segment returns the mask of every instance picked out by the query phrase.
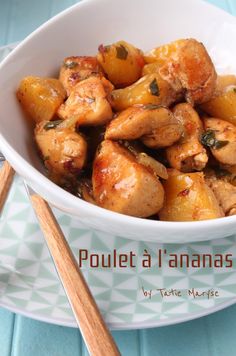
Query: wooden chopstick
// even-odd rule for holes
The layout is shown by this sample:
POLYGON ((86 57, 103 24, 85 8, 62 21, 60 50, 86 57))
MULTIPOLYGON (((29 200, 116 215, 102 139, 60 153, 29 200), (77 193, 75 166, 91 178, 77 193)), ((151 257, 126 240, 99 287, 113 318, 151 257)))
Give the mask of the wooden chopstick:
POLYGON ((43 198, 36 194, 32 194, 31 197, 32 204, 35 211, 56 267, 58 273, 61 280, 75 316, 90 354, 96 356, 114 356, 121 355, 102 317, 94 299, 82 274, 60 227, 54 216, 52 211, 49 205, 43 198))
POLYGON ((2 210, 8 195, 14 176, 15 172, 14 170, 7 161, 4 161, 4 163, 0 171, 0 215, 2 210))
MULTIPOLYGON (((47 202, 37 194, 29 194, 36 214, 58 273, 64 288, 78 324, 90 354, 94 356, 118 356, 120 353, 102 317, 94 299, 79 268, 77 262, 51 209, 47 202)), ((12 183, 15 171, 6 160, 0 171, 0 214, 3 207, 12 183)))

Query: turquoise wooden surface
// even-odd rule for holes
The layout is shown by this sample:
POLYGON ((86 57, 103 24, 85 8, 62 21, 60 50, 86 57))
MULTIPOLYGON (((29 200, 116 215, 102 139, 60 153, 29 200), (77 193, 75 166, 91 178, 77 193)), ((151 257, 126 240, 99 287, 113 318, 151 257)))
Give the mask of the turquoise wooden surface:
MULTIPOLYGON (((166 327, 134 331, 112 332, 123 356, 232 356, 236 355, 236 305, 219 312, 212 315, 192 321, 176 325, 166 327)), ((52 325, 26 318, 12 313, 4 309, 0 309, 0 356, 7 356, 84 356, 88 355, 78 330, 76 329, 52 325)))
MULTIPOLYGON (((190 356, 236 356, 236 305, 225 310, 203 318, 185 323, 161 328, 134 331, 112 332, 115 338, 123 356, 190 356)), ((68 328, 52 325, 29 319, 0 308, 0 356, 72 356, 76 355, 83 356, 87 355, 80 333, 77 329, 68 328)), ((8 0, 10 1, 0 0, 0 46, 21 40, 41 24, 55 14, 78 1, 72 0, 8 0)), ((210 2, 236 15, 236 0, 207 0, 210 2)))

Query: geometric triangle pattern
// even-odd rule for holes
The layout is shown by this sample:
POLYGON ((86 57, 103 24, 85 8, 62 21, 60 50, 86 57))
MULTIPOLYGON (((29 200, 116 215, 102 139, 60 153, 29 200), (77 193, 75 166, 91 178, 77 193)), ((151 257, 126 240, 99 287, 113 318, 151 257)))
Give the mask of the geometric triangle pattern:
MULTIPOLYGON (((56 217, 69 242, 75 257, 79 260, 79 251, 88 250, 87 260, 82 262, 82 270, 92 292, 108 324, 113 328, 138 328, 150 326, 165 325, 203 315, 232 303, 236 300, 236 236, 207 242, 200 242, 188 245, 147 243, 132 241, 122 237, 108 236, 98 231, 89 229, 82 223, 54 208, 56 217), (193 256, 206 254, 211 255, 232 254, 233 266, 227 269, 227 263, 221 267, 194 267, 184 264, 180 267, 180 257, 186 255, 193 256), (124 254, 128 256, 122 267, 113 264, 124 254), (218 292, 213 297, 206 292, 218 292), (127 266, 131 259, 134 267, 127 266), (150 255, 152 264, 147 264, 150 255), (169 264, 174 262, 178 265, 174 267, 169 264), (161 258, 161 268, 159 264, 161 258)), ((0 305, 34 318, 62 325, 75 326, 75 321, 63 289, 59 280, 42 234, 30 205, 21 177, 16 177, 0 220, 0 305)), ((85 258, 85 252, 81 252, 81 256, 85 258)))
MULTIPOLYGON (((141 328, 171 324, 204 315, 236 302, 236 235, 227 238, 189 244, 190 245, 144 243, 129 240, 124 237, 113 236, 97 231, 89 229, 81 222, 54 208, 54 212, 76 258, 79 259, 79 251, 88 250, 88 260, 84 260, 82 266, 83 273, 101 311, 110 327, 118 329, 127 328, 141 328), (179 261, 184 254, 191 256, 207 254, 214 256, 219 254, 232 256, 232 267, 227 267, 227 260, 222 267, 215 266, 197 267, 191 265, 191 258, 189 267, 179 261), (113 262, 126 253, 128 261, 132 251, 134 267, 115 267, 113 262), (147 265, 147 257, 151 255, 151 266, 147 265), (170 263, 174 261, 173 254, 177 260, 175 268, 170 263), (109 268, 109 258, 112 266, 109 268)), ((33 318, 61 325, 76 326, 74 318, 62 286, 59 280, 42 234, 30 204, 21 178, 16 176, 0 220, 0 305, 33 318)), ((4 48, 5 56, 12 48, 4 48)), ((124 266, 126 257, 122 257, 124 266)))

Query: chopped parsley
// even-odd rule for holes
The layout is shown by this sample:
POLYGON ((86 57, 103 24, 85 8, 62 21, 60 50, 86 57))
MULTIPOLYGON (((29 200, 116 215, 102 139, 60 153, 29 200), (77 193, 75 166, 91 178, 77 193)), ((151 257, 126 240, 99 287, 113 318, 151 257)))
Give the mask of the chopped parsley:
POLYGON ((156 79, 155 77, 151 83, 150 83, 149 87, 151 94, 155 96, 159 96, 160 94, 160 92, 158 84, 156 79))
POLYGON ((147 104, 142 107, 146 110, 153 110, 158 109, 164 106, 161 105, 151 104, 147 104))
POLYGON ((205 146, 214 149, 219 149, 225 146, 230 142, 225 140, 226 141, 217 140, 215 136, 215 131, 213 130, 208 129, 202 134, 200 138, 200 142, 205 146))
POLYGON ((122 45, 116 46, 116 56, 118 59, 125 60, 127 59, 128 53, 127 49, 121 44, 122 45))
POLYGON ((48 130, 56 128, 63 120, 53 120, 55 121, 50 121, 45 124, 44 126, 44 130, 48 131, 48 130))
POLYGON ((77 67, 78 65, 78 63, 74 61, 69 61, 69 60, 65 62, 64 61, 64 66, 69 69, 72 69, 77 67))
POLYGON ((179 197, 183 197, 187 196, 190 192, 191 191, 187 188, 181 191, 176 195, 179 197))
POLYGON ((215 144, 213 148, 215 149, 219 149, 225 146, 230 142, 228 141, 221 141, 217 140, 216 139, 215 144))

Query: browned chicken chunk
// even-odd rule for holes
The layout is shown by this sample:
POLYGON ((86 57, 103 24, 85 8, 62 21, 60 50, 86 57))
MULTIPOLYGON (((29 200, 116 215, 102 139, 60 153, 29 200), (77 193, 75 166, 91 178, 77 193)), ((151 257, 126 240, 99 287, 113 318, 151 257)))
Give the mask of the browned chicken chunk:
POLYGON ((69 180, 72 179, 78 175, 85 164, 87 155, 87 142, 82 136, 71 129, 61 129, 55 126, 59 122, 42 122, 37 125, 35 129, 35 139, 39 149, 45 165, 49 172, 51 178, 56 182, 60 184, 65 180, 69 180))
POLYGON ((97 60, 96 57, 82 56, 74 56, 65 58, 61 67, 60 72, 59 79, 63 85, 66 90, 68 96, 69 96, 75 85, 79 82, 91 76, 97 76, 101 78, 104 74, 102 69, 97 60))
POLYGON ((91 77, 76 84, 66 102, 59 107, 58 113, 59 117, 65 120, 69 120, 64 123, 64 127, 75 125, 73 124, 84 125, 102 125, 110 121, 113 115, 109 100, 110 93, 113 88, 112 84, 104 78, 91 77))
POLYGON ((232 165, 236 165, 236 127, 232 124, 226 121, 220 119, 214 118, 205 118, 204 120, 205 132, 202 140, 205 140, 206 145, 210 148, 213 155, 218 161, 224 164, 232 165))
POLYGON ((188 40, 178 41, 179 44, 171 54, 159 71, 162 77, 177 87, 181 86, 185 94, 186 100, 192 104, 199 104, 208 101, 212 96, 216 88, 217 75, 212 61, 203 44, 193 39, 186 39, 188 40))
POLYGON ((184 134, 182 139, 177 143, 172 146, 167 148, 166 152, 168 161, 172 167, 183 172, 191 172, 196 170, 199 171, 203 169, 206 165, 208 161, 208 157, 205 149, 199 140, 200 136, 203 131, 203 126, 201 121, 197 113, 190 104, 184 103, 176 105, 173 111, 175 118, 181 122, 184 127, 184 134))
POLYGON ((164 190, 157 176, 147 167, 137 162, 135 156, 125 148, 116 143, 109 140, 104 140, 98 151, 94 162, 92 179, 94 199, 99 206, 110 210, 128 215, 139 217, 147 217, 157 213, 163 205, 164 199, 164 190))
POLYGON ((207 183, 214 193, 216 197, 226 216, 235 215, 236 215, 236 187, 231 184, 223 179, 219 179, 214 176, 213 176, 205 178, 207 183))
POLYGON ((140 105, 131 107, 123 111, 114 119, 110 123, 107 128, 105 135, 105 139, 118 140, 122 139, 131 140, 141 138, 141 139, 145 145, 152 148, 167 147, 179 140, 183 132, 183 126, 173 115, 169 109, 153 105, 140 105))

